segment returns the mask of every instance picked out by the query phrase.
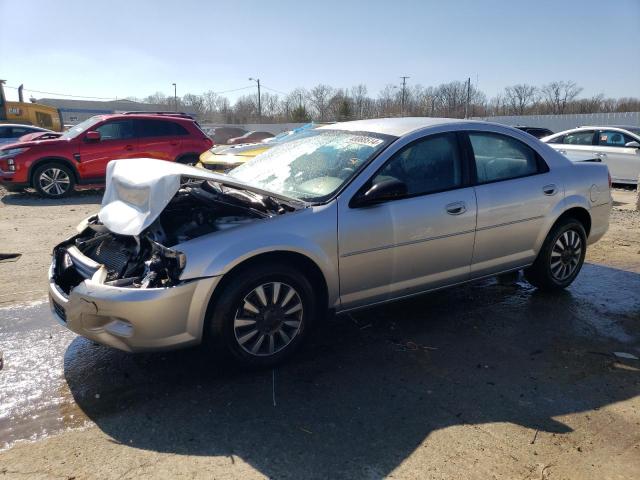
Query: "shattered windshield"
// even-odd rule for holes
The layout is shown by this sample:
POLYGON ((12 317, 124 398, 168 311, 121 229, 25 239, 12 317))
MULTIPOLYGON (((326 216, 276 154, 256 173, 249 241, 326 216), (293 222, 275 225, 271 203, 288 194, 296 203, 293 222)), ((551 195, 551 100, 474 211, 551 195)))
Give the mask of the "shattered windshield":
POLYGON ((354 132, 331 130, 311 130, 300 134, 296 139, 276 146, 229 172, 230 176, 249 184, 281 195, 307 201, 322 201, 329 198, 343 185, 352 178, 366 162, 389 144, 395 137, 367 132, 354 132))

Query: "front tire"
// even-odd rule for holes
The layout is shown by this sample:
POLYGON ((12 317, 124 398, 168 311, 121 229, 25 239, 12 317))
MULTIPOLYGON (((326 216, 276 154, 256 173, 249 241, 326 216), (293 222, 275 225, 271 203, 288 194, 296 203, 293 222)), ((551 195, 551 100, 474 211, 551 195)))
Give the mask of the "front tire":
POLYGON ((40 195, 46 198, 61 198, 67 196, 74 191, 75 183, 75 178, 73 173, 69 167, 59 163, 46 163, 37 167, 34 173, 32 182, 33 186, 40 195))
POLYGON ((275 262, 269 262, 238 271, 223 285, 224 290, 213 306, 209 322, 209 339, 215 348, 224 350, 243 366, 251 368, 266 368, 278 364, 295 352, 305 339, 317 315, 317 300, 313 293, 313 286, 306 276, 295 269, 275 262))
POLYGON ((542 290, 551 291, 561 290, 569 286, 575 279, 580 271, 583 264, 586 252, 586 233, 582 224, 574 218, 567 218, 556 224, 549 233, 536 260, 533 265, 524 271, 525 277, 530 284, 542 290))

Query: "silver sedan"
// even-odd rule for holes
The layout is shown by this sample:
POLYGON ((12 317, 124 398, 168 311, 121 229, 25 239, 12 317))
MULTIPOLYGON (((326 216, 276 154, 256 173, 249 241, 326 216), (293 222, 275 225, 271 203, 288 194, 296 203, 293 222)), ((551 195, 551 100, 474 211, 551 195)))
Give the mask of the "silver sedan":
POLYGON ((80 224, 77 234, 55 247, 49 275, 51 309, 61 323, 86 338, 128 351, 157 350, 205 343, 247 365, 263 367, 275 364, 295 351, 328 310, 343 312, 406 297, 502 273, 523 269, 529 282, 541 289, 554 290, 568 287, 580 272, 588 244, 597 241, 607 230, 611 205, 610 182, 606 165, 595 163, 574 163, 530 135, 509 127, 481 122, 428 118, 405 118, 346 122, 311 130, 269 150, 225 175, 167 162, 145 159, 114 161, 108 165, 107 187, 99 213, 80 224))

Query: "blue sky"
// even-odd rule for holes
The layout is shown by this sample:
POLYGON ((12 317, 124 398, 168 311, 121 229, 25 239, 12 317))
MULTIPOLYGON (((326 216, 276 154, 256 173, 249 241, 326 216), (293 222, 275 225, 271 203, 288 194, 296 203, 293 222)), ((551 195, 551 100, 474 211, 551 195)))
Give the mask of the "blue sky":
MULTIPOLYGON (((554 80, 574 80, 584 88, 583 95, 640 96, 640 0, 550 0, 332 1, 174 1, 110 0, 105 2, 0 0, 0 75, 11 87, 23 83, 27 89, 102 97, 144 96, 159 91, 172 95, 172 82, 178 83, 178 94, 228 90, 249 86, 248 77, 259 76, 266 87, 286 92, 298 87, 309 88, 321 82, 343 88, 364 82, 373 96, 388 83, 400 83, 399 75, 410 75, 409 84, 433 85, 469 77, 490 97, 512 83, 542 84, 554 80)), ((252 89, 227 94, 231 99, 252 89)), ((16 97, 14 90, 6 90, 9 98, 16 97)))

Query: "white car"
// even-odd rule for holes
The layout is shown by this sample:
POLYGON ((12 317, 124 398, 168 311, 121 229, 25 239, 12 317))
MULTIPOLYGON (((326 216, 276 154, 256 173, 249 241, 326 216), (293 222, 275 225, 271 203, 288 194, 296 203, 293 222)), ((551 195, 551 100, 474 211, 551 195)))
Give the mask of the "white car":
POLYGON ((631 184, 637 184, 640 173, 640 127, 628 126, 586 126, 560 132, 540 139, 563 154, 580 153, 594 155, 607 165, 614 183, 631 184))

